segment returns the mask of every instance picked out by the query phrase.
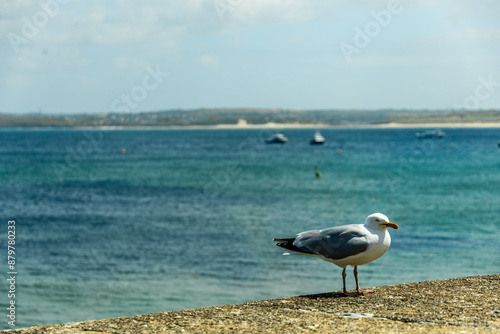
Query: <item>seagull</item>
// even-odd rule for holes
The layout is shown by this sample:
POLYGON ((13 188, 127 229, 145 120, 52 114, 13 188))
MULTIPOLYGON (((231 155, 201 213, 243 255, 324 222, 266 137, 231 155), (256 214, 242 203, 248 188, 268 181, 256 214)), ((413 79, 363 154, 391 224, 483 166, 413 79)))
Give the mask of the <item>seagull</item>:
POLYGON ((354 275, 356 283, 356 290, 359 294, 372 291, 366 290, 364 291, 359 288, 357 266, 369 263, 381 257, 388 249, 391 243, 391 239, 387 228, 399 229, 398 225, 392 222, 384 215, 380 213, 375 213, 368 216, 364 224, 354 224, 338 226, 324 229, 307 231, 299 233, 296 238, 277 238, 272 240, 279 242, 275 245, 289 250, 282 255, 304 255, 313 256, 335 264, 343 269, 342 275, 343 281, 343 293, 346 294, 346 266, 354 266, 354 275))

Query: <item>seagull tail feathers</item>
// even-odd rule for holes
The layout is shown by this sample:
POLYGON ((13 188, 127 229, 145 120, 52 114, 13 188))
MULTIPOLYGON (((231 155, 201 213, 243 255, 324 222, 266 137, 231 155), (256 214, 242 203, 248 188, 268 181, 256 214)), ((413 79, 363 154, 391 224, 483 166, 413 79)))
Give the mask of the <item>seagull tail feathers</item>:
POLYGON ((272 240, 278 242, 276 245, 280 247, 284 248, 289 251, 283 253, 283 255, 295 255, 304 254, 304 250, 299 249, 299 248, 294 245, 293 244, 296 238, 276 238, 272 240))
POLYGON ((294 238, 275 238, 272 240, 280 243, 290 243, 288 242, 294 243, 292 242, 296 239, 294 238))

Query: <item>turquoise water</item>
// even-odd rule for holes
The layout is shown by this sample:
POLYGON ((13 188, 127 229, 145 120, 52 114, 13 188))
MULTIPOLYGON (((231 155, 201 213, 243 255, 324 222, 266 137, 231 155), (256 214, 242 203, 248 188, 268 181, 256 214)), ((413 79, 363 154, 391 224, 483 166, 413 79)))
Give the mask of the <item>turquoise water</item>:
MULTIPOLYGON (((270 130, 158 130, 152 131, 0 130, 0 199, 4 226, 0 246, 6 252, 8 219, 16 220, 16 313, 17 327, 123 316, 338 290, 342 288, 341 269, 329 263, 307 257, 283 257, 272 237, 290 237, 301 231, 363 221, 370 213, 381 212, 400 225, 400 230, 391 230, 392 246, 383 257, 358 269, 362 288, 424 280, 498 273, 500 266, 500 195, 500 129, 449 129, 445 139, 416 139, 414 130, 322 129, 327 142, 324 146, 309 146, 314 130, 282 130, 290 141, 283 145, 265 145, 270 130), (322 171, 323 179, 315 179, 314 165, 322 171)), ((348 289, 354 289, 354 279, 348 270, 348 289)), ((2 275, 7 278, 7 261, 1 261, 2 275)), ((4 315, 0 328, 11 328, 4 315)), ((0 294, 7 296, 7 284, 2 284, 0 294)), ((0 308, 5 310, 8 301, 2 296, 0 308)))

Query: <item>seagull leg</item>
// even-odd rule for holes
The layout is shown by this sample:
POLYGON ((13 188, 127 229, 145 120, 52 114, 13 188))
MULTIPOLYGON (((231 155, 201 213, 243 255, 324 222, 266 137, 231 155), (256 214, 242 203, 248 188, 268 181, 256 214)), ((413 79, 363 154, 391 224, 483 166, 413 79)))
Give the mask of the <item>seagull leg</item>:
POLYGON ((354 271, 353 271, 355 279, 356 285, 356 289, 358 293, 358 294, 362 294, 363 293, 360 288, 359 286, 358 277, 357 266, 354 266, 354 271))
POLYGON ((357 266, 354 266, 354 271, 353 271, 355 279, 356 285, 356 289, 358 293, 359 294, 368 293, 372 293, 375 291, 369 290, 361 290, 359 286, 358 277, 357 266))
POLYGON ((346 267, 344 267, 343 270, 342 274, 343 282, 343 290, 344 296, 347 292, 346 287, 346 275, 347 277, 346 271, 346 267))

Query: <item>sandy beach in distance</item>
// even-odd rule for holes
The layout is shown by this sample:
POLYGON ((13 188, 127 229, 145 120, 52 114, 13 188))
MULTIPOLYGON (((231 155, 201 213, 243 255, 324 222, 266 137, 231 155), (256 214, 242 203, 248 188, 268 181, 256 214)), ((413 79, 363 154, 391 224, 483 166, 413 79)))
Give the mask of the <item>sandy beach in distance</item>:
POLYGON ((196 125, 174 126, 100 126, 96 127, 88 126, 75 128, 82 129, 118 130, 213 130, 226 129, 230 130, 247 129, 270 129, 274 130, 295 129, 360 129, 364 128, 369 129, 419 129, 454 128, 500 128, 500 122, 481 122, 459 123, 395 123, 371 124, 351 124, 333 125, 325 123, 302 123, 298 122, 284 123, 280 123, 270 122, 262 124, 249 124, 245 119, 239 119, 237 124, 196 125))
POLYGON ((367 127, 374 128, 500 128, 500 122, 472 122, 470 123, 415 123, 411 124, 397 123, 389 123, 377 125, 370 125, 367 127))
POLYGON ((301 123, 297 122, 289 123, 280 123, 270 122, 263 124, 249 124, 245 119, 239 119, 238 124, 223 124, 204 126, 181 126, 173 127, 171 128, 186 129, 278 129, 309 129, 348 128, 378 128, 382 129, 413 128, 428 128, 432 129, 437 128, 500 128, 500 122, 491 122, 451 123, 395 123, 373 124, 353 124, 333 125, 325 123, 301 123))

